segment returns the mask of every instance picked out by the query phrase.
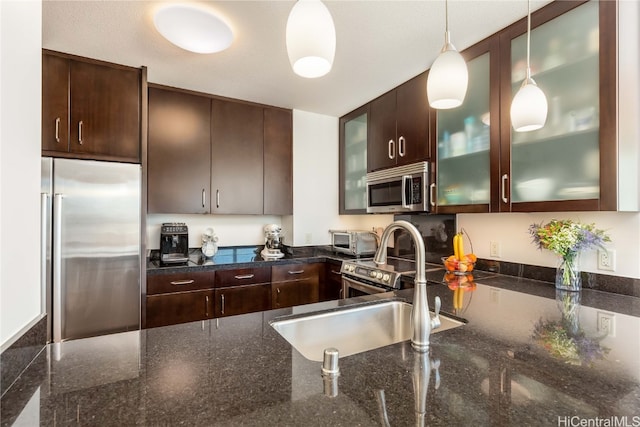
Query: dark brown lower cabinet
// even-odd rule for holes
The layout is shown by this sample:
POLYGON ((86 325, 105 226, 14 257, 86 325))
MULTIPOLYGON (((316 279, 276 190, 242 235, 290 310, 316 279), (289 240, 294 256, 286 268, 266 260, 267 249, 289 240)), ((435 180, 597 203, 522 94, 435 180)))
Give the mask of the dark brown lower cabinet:
POLYGON ((280 308, 312 303, 319 301, 319 286, 322 263, 316 263, 312 264, 295 264, 272 266, 272 309, 280 308))
POLYGON ((147 296, 146 301, 146 326, 147 328, 208 319, 214 317, 214 290, 179 292, 167 294, 151 295, 147 296))
POLYGON ((271 285, 267 283, 265 284, 256 284, 215 289, 215 318, 272 309, 271 308, 271 285))
POLYGON ((324 278, 321 282, 320 291, 320 296, 319 294, 320 301, 325 301, 338 299, 342 299, 342 286, 341 267, 341 263, 335 262, 327 261, 325 265, 324 278))

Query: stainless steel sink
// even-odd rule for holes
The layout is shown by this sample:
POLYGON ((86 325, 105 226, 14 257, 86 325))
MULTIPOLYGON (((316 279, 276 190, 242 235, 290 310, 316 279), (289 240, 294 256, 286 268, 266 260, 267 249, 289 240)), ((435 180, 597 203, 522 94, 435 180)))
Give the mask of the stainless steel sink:
MULTIPOLYGON (((393 300, 378 303, 355 306, 328 312, 312 313, 300 317, 276 319, 271 322, 271 326, 306 358, 315 361, 323 361, 324 349, 333 347, 338 349, 340 358, 411 339, 412 329, 411 317, 412 305, 403 301, 393 300)), ((431 332, 435 333, 463 325, 463 322, 440 315, 441 326, 431 332)))

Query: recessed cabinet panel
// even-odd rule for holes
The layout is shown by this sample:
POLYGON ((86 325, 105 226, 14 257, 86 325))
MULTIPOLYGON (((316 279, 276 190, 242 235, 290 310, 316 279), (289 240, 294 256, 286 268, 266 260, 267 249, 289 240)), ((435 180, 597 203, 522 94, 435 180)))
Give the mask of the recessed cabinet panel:
POLYGON ((69 100, 68 96, 69 92, 69 60, 61 57, 43 54, 42 75, 42 96, 43 100, 42 109, 42 151, 50 151, 69 152, 69 100))
POLYGON ((204 291, 182 292, 147 296, 146 303, 146 327, 148 328, 207 319, 213 318, 214 312, 214 292, 211 290, 204 291))
POLYGON ((271 284, 259 284, 257 285, 237 286, 229 288, 225 288, 215 289, 215 317, 223 317, 233 315, 242 314, 271 309, 271 284))
POLYGON ((103 66, 97 64, 72 61, 70 69, 70 103, 71 114, 70 133, 70 150, 75 153, 100 154, 118 158, 139 160, 140 152, 140 71, 103 66))
POLYGON ((292 133, 292 111, 273 108, 264 108, 264 215, 291 215, 293 211, 293 164, 292 133))
POLYGON ((168 90, 151 87, 149 91, 148 197, 148 213, 176 213, 197 214, 210 212, 210 134, 211 102, 209 98, 177 91, 168 90))
POLYGON ((263 214, 263 127, 264 119, 262 107, 238 102, 233 102, 214 99, 212 103, 212 129, 211 176, 212 200, 211 209, 212 213, 229 214, 263 214))
POLYGON ((467 62, 469 74, 469 83, 465 101, 459 108, 437 111, 437 202, 438 206, 481 204, 488 205, 490 201, 490 128, 491 122, 490 105, 490 53, 485 53, 467 62))
MULTIPOLYGON (((511 129, 511 198, 513 203, 586 199, 598 199, 600 195, 599 120, 600 113, 599 38, 599 2, 588 2, 533 30, 531 34, 531 66, 533 78, 546 95, 548 103, 548 113, 545 126, 539 130, 519 133, 511 129)), ((526 71, 526 33, 512 40, 511 47, 511 90, 514 95, 520 87, 526 71)))

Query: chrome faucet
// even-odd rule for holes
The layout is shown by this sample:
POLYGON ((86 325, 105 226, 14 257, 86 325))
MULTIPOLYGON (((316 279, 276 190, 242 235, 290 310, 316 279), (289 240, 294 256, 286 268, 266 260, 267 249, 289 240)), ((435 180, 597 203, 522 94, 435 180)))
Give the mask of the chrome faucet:
POLYGON ((398 229, 403 229, 410 234, 415 246, 415 260, 416 266, 414 296, 413 301, 412 317, 413 333, 411 341, 414 349, 419 352, 427 352, 429 349, 429 337, 432 330, 440 327, 439 310, 440 312, 441 302, 439 297, 435 297, 435 317, 431 319, 428 308, 426 283, 425 264, 425 251, 424 242, 422 236, 416 227, 408 221, 400 220, 392 223, 386 227, 381 237, 379 246, 374 258, 374 262, 379 265, 386 264, 387 258, 387 247, 388 241, 392 233, 398 229))

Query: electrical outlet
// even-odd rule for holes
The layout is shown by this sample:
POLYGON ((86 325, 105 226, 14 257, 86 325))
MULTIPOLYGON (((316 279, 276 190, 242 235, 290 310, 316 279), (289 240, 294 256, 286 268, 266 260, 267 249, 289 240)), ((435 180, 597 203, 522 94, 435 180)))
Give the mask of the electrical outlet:
POLYGON ((496 241, 490 241, 490 257, 498 258, 501 257, 501 251, 500 242, 496 241))
POLYGON ((597 311, 597 328, 598 332, 602 332, 611 337, 615 337, 615 315, 612 313, 597 311))
POLYGON ((607 250, 599 249, 597 252, 598 259, 597 268, 600 270, 611 271, 615 271, 616 265, 615 263, 616 259, 616 254, 615 250, 611 249, 612 250, 607 250))
POLYGON ((498 304, 500 299, 500 290, 495 288, 491 288, 490 291, 490 302, 494 304, 498 304))

